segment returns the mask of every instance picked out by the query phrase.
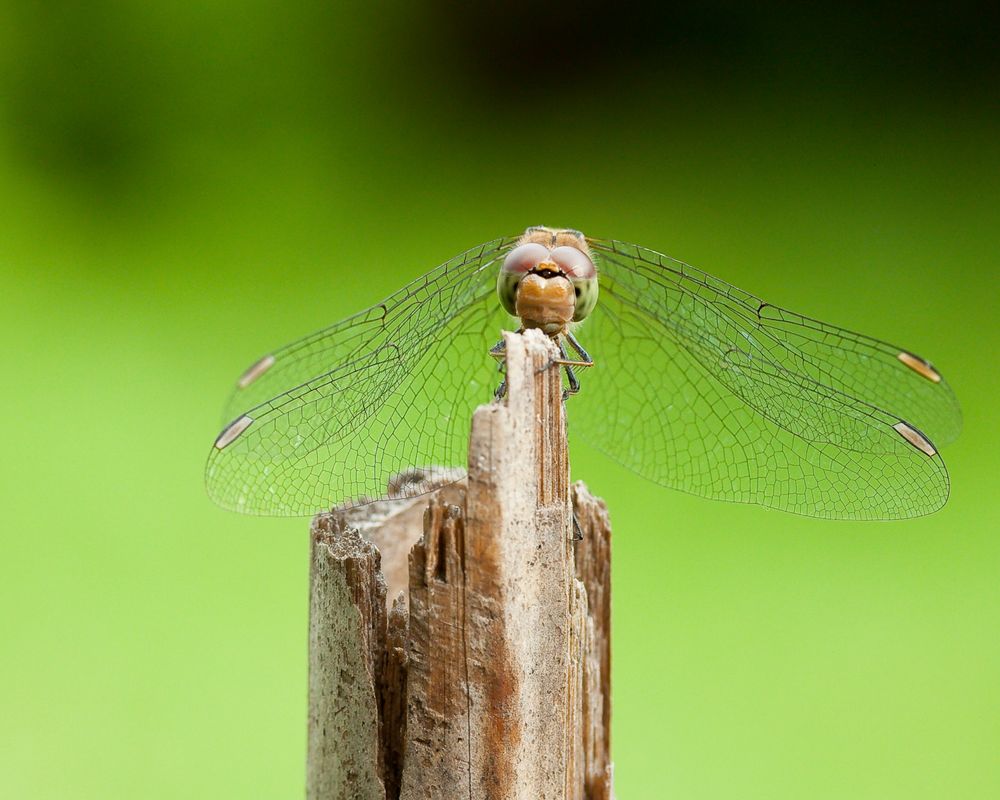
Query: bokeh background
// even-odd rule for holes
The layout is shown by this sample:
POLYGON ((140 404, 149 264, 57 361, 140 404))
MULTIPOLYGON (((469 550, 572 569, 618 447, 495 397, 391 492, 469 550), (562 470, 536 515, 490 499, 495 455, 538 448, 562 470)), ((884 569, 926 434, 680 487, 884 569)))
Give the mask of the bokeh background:
POLYGON ((945 455, 954 482, 951 503, 938 515, 900 524, 829 523, 704 501, 647 485, 576 444, 573 471, 609 502, 615 530, 614 749, 620 798, 977 799, 1000 796, 1000 438, 997 425, 1000 178, 996 24, 987 5, 954 1, 935 10, 904 2, 849 3, 793 12, 780 3, 605 3, 295 2, 4 1, 0 3, 0 351, 3 360, 0 555, 0 796, 7 798, 298 797, 304 789, 308 521, 237 517, 212 507, 202 489, 202 466, 233 378, 259 354, 376 301, 406 281, 474 243, 544 222, 638 242, 686 260, 780 304, 899 342, 936 361, 965 405, 965 434, 945 455))

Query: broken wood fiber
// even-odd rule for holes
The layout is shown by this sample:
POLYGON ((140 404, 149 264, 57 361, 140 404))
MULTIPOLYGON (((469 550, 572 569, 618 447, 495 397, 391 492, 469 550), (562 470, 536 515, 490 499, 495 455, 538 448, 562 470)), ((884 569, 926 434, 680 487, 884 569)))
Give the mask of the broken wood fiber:
POLYGON ((506 333, 508 398, 476 409, 472 420, 467 479, 435 486, 417 468, 401 477, 400 487, 375 503, 318 516, 312 524, 307 791, 310 800, 358 798, 384 800, 611 800, 610 748, 610 530, 606 507, 580 484, 570 485, 562 386, 553 343, 536 330, 522 334, 506 333), (574 541, 574 509, 584 536, 574 541))

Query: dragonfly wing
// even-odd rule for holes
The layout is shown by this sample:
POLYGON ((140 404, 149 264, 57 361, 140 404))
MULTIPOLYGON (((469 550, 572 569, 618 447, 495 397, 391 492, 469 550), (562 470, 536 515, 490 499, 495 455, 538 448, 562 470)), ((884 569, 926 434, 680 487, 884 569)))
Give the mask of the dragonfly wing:
POLYGON ((578 430, 601 450, 638 473, 659 483, 716 499, 759 504, 809 516, 862 519, 903 518, 930 513, 944 504, 950 487, 941 455, 914 422, 848 393, 842 380, 835 386, 815 379, 816 355, 796 355, 788 338, 776 330, 763 330, 755 311, 748 317, 738 295, 701 294, 674 271, 654 267, 646 250, 639 259, 623 252, 627 246, 616 243, 614 252, 598 250, 602 298, 582 334, 595 360, 571 416, 571 432, 578 430))
POLYGON ((278 349, 258 359, 240 376, 226 405, 224 415, 225 422, 235 419, 244 412, 331 371, 343 364, 378 349, 383 344, 393 341, 418 322, 426 328, 456 312, 464 302, 481 290, 483 282, 495 281, 499 266, 516 239, 508 237, 496 239, 465 251, 405 286, 378 304, 278 349))
POLYGON ((361 503, 384 493, 390 477, 415 465, 442 468, 466 463, 469 416, 476 405, 489 401, 499 380, 496 362, 487 355, 508 320, 495 297, 496 262, 508 248, 492 242, 433 271, 374 308, 276 352, 273 365, 242 391, 244 400, 229 407, 238 411, 211 451, 205 471, 209 495, 222 506, 247 513, 288 516, 318 513, 343 500, 361 503), (262 402, 256 402, 263 390, 268 394, 278 385, 282 389, 262 402))
POLYGON ((710 308, 719 316, 715 324, 719 336, 729 336, 735 344, 750 353, 905 419, 925 433, 938 447, 952 442, 961 432, 962 416, 956 397, 939 371, 930 363, 906 349, 772 305, 755 296, 688 265, 651 250, 619 241, 603 242, 592 242, 604 269, 635 290, 657 293, 665 300, 660 313, 670 315, 675 325, 700 324, 700 310, 710 308))

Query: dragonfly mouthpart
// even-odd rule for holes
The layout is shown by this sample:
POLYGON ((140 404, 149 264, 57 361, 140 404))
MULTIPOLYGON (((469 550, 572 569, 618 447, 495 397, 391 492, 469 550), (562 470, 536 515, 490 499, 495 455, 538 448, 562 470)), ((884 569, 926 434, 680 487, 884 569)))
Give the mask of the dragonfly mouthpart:
POLYGON ((541 265, 542 268, 536 268, 531 270, 529 274, 534 274, 547 279, 557 277, 566 277, 566 273, 559 269, 554 265, 541 265))

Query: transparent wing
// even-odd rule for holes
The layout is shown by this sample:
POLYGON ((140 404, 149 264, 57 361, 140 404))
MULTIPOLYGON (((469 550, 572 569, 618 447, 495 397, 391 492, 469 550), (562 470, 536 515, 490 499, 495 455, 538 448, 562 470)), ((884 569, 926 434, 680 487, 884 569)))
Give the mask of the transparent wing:
POLYGON ((222 506, 247 513, 271 515, 316 514, 343 500, 358 502, 383 494, 391 476, 417 465, 445 468, 466 463, 469 416, 476 405, 489 401, 498 382, 497 363, 487 353, 510 320, 495 298, 498 264, 514 240, 493 240, 449 261, 372 308, 275 352, 269 367, 239 389, 229 407, 235 417, 211 451, 206 469, 206 483, 210 496, 222 506))
POLYGON ((580 334, 597 364, 583 376, 583 391, 571 401, 570 431, 581 433, 602 451, 652 481, 707 497, 763 505, 810 516, 863 519, 900 518, 932 513, 948 499, 949 483, 945 465, 915 419, 958 430, 958 409, 947 385, 917 376, 945 394, 943 401, 917 388, 884 387, 881 380, 909 380, 911 370, 873 340, 781 311, 780 325, 761 310, 762 301, 659 254, 624 243, 593 242, 601 272, 601 300, 580 334), (866 360, 884 362, 869 375, 862 367, 866 360), (890 401, 914 414, 908 419, 889 405, 890 401))
POLYGON ((904 348, 810 318, 776 306, 679 261, 643 247, 616 241, 591 241, 605 271, 633 291, 657 293, 662 301, 657 313, 668 316, 670 324, 680 327, 706 324, 705 312, 712 310, 711 326, 701 334, 728 338, 731 344, 785 369, 801 373, 819 383, 894 414, 916 426, 940 447, 953 441, 961 431, 962 415, 954 392, 933 365, 904 348))
POLYGON ((433 325, 437 320, 455 312, 470 293, 478 290, 480 279, 489 279, 481 273, 497 265, 516 240, 509 238, 498 238, 463 252, 402 288, 378 304, 287 345, 257 360, 240 377, 225 407, 223 420, 227 422, 236 418, 242 413, 330 371, 342 364, 374 350, 397 337, 412 324, 433 325), (432 296, 432 304, 421 309, 432 296))

